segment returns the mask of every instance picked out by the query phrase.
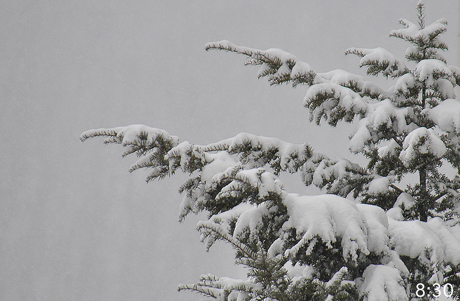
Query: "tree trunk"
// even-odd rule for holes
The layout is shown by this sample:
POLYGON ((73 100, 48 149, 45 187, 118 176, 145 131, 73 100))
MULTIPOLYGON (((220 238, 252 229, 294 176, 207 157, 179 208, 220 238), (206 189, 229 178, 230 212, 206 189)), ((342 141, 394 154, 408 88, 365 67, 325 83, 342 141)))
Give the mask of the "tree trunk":
POLYGON ((418 201, 418 205, 417 207, 419 212, 420 220, 426 222, 427 220, 428 214, 428 198, 426 180, 426 170, 423 166, 419 171, 420 187, 420 198, 418 201))

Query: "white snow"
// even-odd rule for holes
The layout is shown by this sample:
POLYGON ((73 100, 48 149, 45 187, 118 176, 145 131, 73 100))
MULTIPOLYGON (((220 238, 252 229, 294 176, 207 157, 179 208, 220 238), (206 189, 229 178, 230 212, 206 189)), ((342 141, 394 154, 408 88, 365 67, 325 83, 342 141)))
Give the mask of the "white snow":
POLYGON ((410 194, 406 193, 401 193, 398 197, 394 205, 395 209, 397 207, 402 207, 402 205, 405 209, 409 209, 411 208, 415 205, 415 201, 413 197, 410 194))
MULTIPOLYGON (((429 81, 427 80, 434 81, 433 75, 441 75, 445 78, 450 79, 455 83, 453 76, 452 70, 443 62, 439 60, 433 59, 427 59, 420 61, 417 65, 415 69, 416 75, 418 76, 418 80, 422 81, 429 81)), ((431 82, 427 82, 428 84, 431 82)))
MULTIPOLYGON (((118 142, 124 145, 128 145, 138 143, 141 141, 138 135, 142 134, 147 142, 151 143, 156 140, 157 136, 161 136, 165 139, 169 139, 175 144, 179 144, 180 140, 177 136, 170 135, 167 131, 161 129, 155 128, 140 124, 133 124, 133 125, 110 128, 106 128, 94 129, 86 131, 81 134, 80 139, 83 141, 91 137, 103 135, 110 135, 115 136, 118 142)), ((110 137, 108 141, 112 141, 110 137)))
POLYGON ((350 256, 352 260, 356 260, 357 256, 358 250, 365 254, 369 254, 367 243, 367 231, 366 222, 354 203, 346 199, 333 195, 311 196, 302 196, 291 194, 286 194, 283 201, 288 210, 289 220, 283 225, 283 229, 287 230, 291 228, 295 228, 299 234, 299 242, 294 246, 286 251, 286 256, 295 255, 303 245, 308 244, 307 254, 311 252, 316 242, 314 239, 317 235, 329 248, 335 242, 337 237, 342 237, 343 257, 346 258, 350 256))
POLYGON ((413 74, 412 73, 408 73, 398 78, 393 88, 395 92, 400 91, 404 93, 407 93, 409 90, 409 88, 413 88, 416 84, 416 80, 413 74))
MULTIPOLYGON (((189 211, 197 212, 200 202, 205 201, 205 190, 211 187, 221 180, 226 175, 241 167, 240 163, 236 159, 226 152, 218 152, 214 154, 206 153, 204 158, 208 163, 203 168, 201 172, 199 188, 185 194, 180 205, 180 211, 179 215, 181 220, 186 216, 189 211)), ((187 148, 180 147, 174 154, 176 155, 180 154, 179 150, 185 151, 187 148)), ((172 151, 167 156, 173 156, 172 151)), ((226 189, 230 190, 230 186, 226 189)), ((233 185, 232 183, 227 186, 233 185)))
POLYGON ((367 91, 373 93, 385 94, 385 91, 373 82, 365 80, 363 77, 346 71, 341 69, 337 69, 324 73, 319 73, 317 79, 318 83, 329 83, 338 85, 346 87, 352 85, 356 85, 359 90, 363 91, 367 91))
POLYGON ((415 201, 413 197, 409 194, 404 192, 399 195, 393 207, 386 212, 386 214, 388 218, 393 220, 400 221, 404 220, 402 208, 406 209, 406 210, 411 208, 415 205, 415 201))
POLYGON ((319 73, 318 75, 332 83, 340 85, 343 85, 351 83, 356 83, 359 87, 359 83, 361 86, 364 81, 363 77, 350 73, 344 70, 338 69, 323 73, 319 73))
MULTIPOLYGON (((369 251, 380 253, 388 253, 388 236, 387 232, 388 222, 382 209, 371 205, 356 205, 349 200, 333 195, 313 196, 304 196, 284 193, 283 201, 288 209, 289 219, 282 227, 284 233, 273 244, 269 251, 269 256, 275 256, 282 251, 285 236, 290 228, 295 228, 299 234, 299 243, 291 249, 286 250, 285 255, 295 254, 306 243, 310 252, 316 242, 315 237, 317 236, 331 248, 338 236, 342 238, 343 255, 346 259, 349 255, 353 261, 357 259, 358 250, 365 254, 369 254, 369 251)), ((262 217, 271 214, 270 210, 277 209, 269 209, 265 203, 258 205, 253 205, 246 203, 242 203, 229 210, 215 215, 209 221, 200 223, 217 226, 224 231, 228 231, 231 220, 236 220, 236 227, 233 236, 238 236, 243 230, 248 229, 251 234, 261 230, 262 222, 262 217)))
POLYGON ((292 67, 295 66, 298 60, 294 55, 283 50, 275 48, 271 48, 266 50, 261 50, 242 46, 238 46, 224 39, 223 41, 208 43, 204 46, 206 50, 213 49, 222 49, 238 53, 244 54, 250 57, 249 61, 246 62, 247 65, 262 65, 257 73, 259 77, 264 76, 268 76, 270 82, 274 83, 277 79, 286 77, 299 75, 299 72, 307 71, 308 67, 304 64, 296 69, 296 73, 292 74, 292 67), (277 68, 273 66, 277 64, 277 68))
POLYGON ((296 63, 292 70, 291 75, 291 76, 293 79, 305 76, 311 74, 312 74, 313 76, 314 72, 312 68, 309 64, 305 62, 300 61, 296 63))
POLYGON ((388 99, 372 106, 373 107, 373 111, 369 118, 371 123, 374 128, 378 128, 381 125, 386 124, 390 127, 391 117, 396 118, 396 127, 399 132, 403 132, 408 130, 409 126, 406 122, 405 118, 413 112, 408 108, 399 108, 395 107, 393 103, 388 99))
POLYGON ((378 151, 379 157, 383 158, 384 157, 388 155, 395 155, 397 151, 397 148, 399 148, 399 146, 397 142, 393 139, 391 139, 389 143, 387 145, 380 147, 379 147, 378 151))
MULTIPOLYGON (((238 205, 229 210, 214 215, 208 220, 210 221, 202 222, 207 224, 211 223, 221 225, 223 230, 228 231, 231 220, 232 221, 236 219, 246 212, 249 211, 254 208, 254 205, 247 203, 242 203, 238 205)), ((254 227, 255 229, 255 225, 253 225, 254 227)))
POLYGON ((118 135, 116 135, 122 139, 122 144, 124 145, 136 143, 140 141, 139 136, 140 133, 146 134, 146 141, 153 142, 158 136, 162 136, 165 138, 172 138, 175 142, 179 143, 179 138, 175 136, 172 136, 167 132, 161 129, 153 128, 140 124, 133 124, 135 125, 130 125, 122 128, 118 131, 118 135))
POLYGON ((404 220, 404 218, 403 213, 401 208, 397 207, 392 207, 394 208, 390 208, 387 212, 387 217, 392 219, 395 220, 400 221, 404 220))
POLYGON ((348 270, 346 267, 342 267, 339 271, 336 272, 333 276, 326 284, 326 288, 333 286, 337 286, 340 285, 340 284, 348 272, 348 270))
POLYGON ((265 76, 270 72, 271 68, 271 66, 269 64, 265 63, 263 63, 259 69, 257 73, 257 75, 259 78, 265 76))
POLYGON ((365 146, 365 145, 372 137, 367 125, 368 123, 368 118, 364 118, 358 122, 357 128, 351 138, 349 142, 349 148, 351 152, 357 153, 363 150, 365 146))
POLYGON ((389 226, 387 217, 383 209, 377 206, 365 204, 356 204, 359 211, 364 217, 366 222, 367 230, 367 246, 370 251, 379 254, 385 254, 389 252, 388 244, 389 240, 388 231, 388 226, 389 226))
POLYGON ((394 55, 384 48, 379 47, 371 49, 367 48, 351 48, 346 51, 346 53, 354 53, 362 56, 360 63, 360 67, 377 64, 382 65, 387 65, 387 68, 382 72, 384 76, 395 76, 407 69, 407 68, 403 61, 397 59, 394 55))
POLYGON ((390 183, 390 179, 387 177, 380 177, 376 178, 369 183, 368 192, 375 195, 381 193, 388 191, 390 183))
POLYGON ((316 114, 313 116, 316 121, 318 113, 324 111, 329 118, 331 110, 337 106, 341 106, 345 109, 353 112, 358 114, 366 111, 366 105, 361 96, 357 93, 350 89, 334 83, 330 82, 328 83, 323 83, 317 84, 309 88, 304 98, 304 105, 308 105, 312 100, 316 98, 318 94, 322 94, 331 95, 331 98, 325 101, 315 109, 316 114))
POLYGON ((306 265, 302 265, 298 262, 293 266, 291 262, 289 261, 282 267, 287 270, 288 274, 291 278, 294 283, 303 279, 311 279, 313 274, 314 270, 311 266, 306 265))
POLYGON ((408 300, 408 299, 399 270, 393 267, 381 265, 369 265, 365 270, 363 274, 364 281, 360 288, 361 294, 367 294, 364 300, 369 301, 399 301, 408 300))
POLYGON ((458 234, 458 228, 448 226, 439 218, 431 218, 428 222, 414 221, 399 221, 389 218, 389 223, 390 243, 398 254, 413 258, 417 258, 423 263, 436 265, 441 262, 450 262, 456 265, 460 263, 460 237, 458 234))
POLYGON ((260 152, 265 152, 277 150, 276 154, 279 158, 281 169, 291 172, 296 172, 296 162, 300 162, 307 159, 305 151, 307 144, 299 144, 289 143, 282 140, 270 137, 258 136, 247 133, 240 133, 234 137, 210 144, 206 145, 203 149, 205 151, 209 151, 214 149, 223 147, 227 149, 228 152, 233 153, 246 146, 250 146, 253 154, 257 154, 254 157, 260 152), (293 159, 295 156, 296 160, 293 159))
MULTIPOLYGON (((420 39, 424 39, 426 41, 430 40, 430 35, 436 32, 441 32, 447 30, 447 21, 443 18, 442 18, 429 25, 422 29, 419 28, 419 26, 405 19, 400 19, 400 23, 404 25, 405 28, 391 31, 389 36, 395 36, 402 37, 414 40, 420 39)), ((444 42, 437 36, 433 41, 436 46, 437 46, 444 42)))
POLYGON ((288 62, 289 61, 293 63, 297 62, 298 59, 292 54, 281 49, 275 48, 271 48, 264 51, 256 50, 259 52, 263 53, 269 57, 273 60, 279 60, 284 63, 288 62))
POLYGON ((414 124, 407 124, 406 120, 406 116, 412 114, 412 110, 409 108, 399 108, 394 105, 390 99, 386 99, 382 101, 374 104, 368 104, 366 117, 360 120, 357 126, 357 128, 350 141, 349 147, 352 152, 360 152, 364 148, 366 143, 372 140, 373 137, 371 133, 377 133, 380 126, 385 125, 394 129, 401 133, 409 132, 416 127, 414 124))
POLYGON ((255 233, 256 230, 261 230, 260 228, 262 224, 262 217, 269 214, 269 209, 266 202, 262 204, 253 206, 250 208, 245 210, 239 217, 235 226, 235 230, 233 236, 236 237, 241 233, 242 233, 244 229, 248 228, 251 234, 255 233))
POLYGON ((240 53, 245 54, 249 54, 249 55, 255 52, 258 52, 258 50, 243 46, 238 46, 231 42, 227 40, 221 40, 223 41, 206 43, 205 45, 205 49, 207 50, 213 48, 222 48, 240 53))
POLYGON ((415 69, 415 74, 420 82, 424 82, 429 87, 438 88, 444 98, 454 98, 455 96, 454 88, 456 83, 452 70, 442 61, 435 59, 427 59, 419 62, 415 69))
POLYGON ((350 160, 342 159, 337 161, 326 160, 322 160, 316 168, 313 174, 313 184, 314 184, 320 187, 325 180, 329 181, 335 178, 344 178, 347 174, 347 170, 354 167, 353 165, 357 165, 349 161, 350 160))
POLYGON ((454 83, 449 79, 440 78, 436 80, 435 81, 432 87, 432 88, 435 89, 440 92, 442 99, 444 99, 455 98, 456 94, 455 92, 455 88, 456 84, 454 79, 454 83))
POLYGON ((196 146, 192 144, 187 141, 184 141, 179 144, 171 149, 165 156, 165 160, 169 160, 169 167, 172 172, 176 163, 174 159, 179 159, 179 163, 182 171, 186 172, 188 164, 192 156, 199 159, 204 163, 208 157, 209 162, 213 160, 213 157, 212 159, 201 151, 201 146, 196 146))
POLYGON ((390 250, 387 256, 383 258, 382 263, 386 265, 386 266, 393 267, 399 270, 401 274, 402 275, 406 276, 410 274, 409 270, 408 269, 404 263, 400 258, 399 254, 395 251, 394 250, 390 250))
POLYGON ((429 113, 430 118, 434 121, 441 130, 448 132, 453 132, 460 133, 460 101, 453 99, 446 99, 435 107, 430 110, 429 113))
POLYGON ((211 186, 213 182, 220 182, 221 178, 226 176, 230 173, 235 169, 239 168, 241 166, 239 162, 232 156, 226 152, 218 152, 215 154, 207 154, 208 158, 212 158, 208 164, 203 167, 201 174, 201 180, 207 183, 207 187, 211 186))
POLYGON ((234 301, 243 301, 248 299, 249 295, 247 291, 251 291, 255 289, 261 289, 260 285, 256 284, 249 280, 236 279, 227 277, 220 277, 212 282, 213 286, 218 287, 218 289, 207 286, 207 288, 214 292, 215 295, 218 296, 218 300, 223 300, 234 301), (230 293, 225 299, 226 291, 230 291, 230 293), (239 288, 243 287, 247 290, 243 291, 239 288))
POLYGON ((403 143, 403 149, 400 154, 400 158, 405 165, 409 165, 412 160, 416 160, 421 154, 431 154, 439 158, 440 158, 446 153, 447 149, 444 143, 437 135, 433 130, 421 127, 414 130, 407 135, 403 143))

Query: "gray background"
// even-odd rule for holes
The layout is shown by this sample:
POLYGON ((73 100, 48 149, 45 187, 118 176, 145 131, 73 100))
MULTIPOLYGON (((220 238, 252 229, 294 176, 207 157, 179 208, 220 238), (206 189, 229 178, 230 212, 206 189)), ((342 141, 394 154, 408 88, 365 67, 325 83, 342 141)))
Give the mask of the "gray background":
MULTIPOLYGON (((204 52, 205 42, 227 39, 237 44, 263 49, 275 47, 291 52, 320 72, 339 68, 364 74, 358 67, 359 58, 343 54, 348 47, 386 47, 402 59, 407 44, 387 36, 391 30, 401 28, 397 21, 401 17, 416 21, 415 1, 390 0, 314 1, 217 1, 133 1, 109 0, 48 1, 2 0, 0 7, 0 300, 199 300, 199 295, 176 292, 177 283, 194 283, 200 274, 209 272, 222 276, 243 277, 246 271, 233 265, 233 256, 228 246, 219 243, 207 254, 194 228, 199 217, 192 216, 180 225, 177 220, 181 197, 176 190, 187 177, 183 175, 146 185, 144 181, 145 172, 127 173, 135 158, 121 158, 122 147, 102 145, 99 139, 81 143, 78 138, 87 129, 141 123, 164 129, 184 140, 199 144, 211 143, 243 132, 276 137, 292 142, 308 142, 317 150, 332 156, 348 156, 347 139, 352 127, 340 124, 337 128, 318 127, 308 122, 308 110, 301 108, 305 87, 293 89, 289 86, 269 87, 265 80, 256 80, 257 68, 243 67, 244 57, 221 52, 204 52)), ((444 36, 450 47, 447 57, 450 64, 456 64, 457 0, 426 0, 428 23, 445 16, 450 23, 448 34, 444 36)), ((287 190, 308 193, 296 177, 283 177, 287 190)))

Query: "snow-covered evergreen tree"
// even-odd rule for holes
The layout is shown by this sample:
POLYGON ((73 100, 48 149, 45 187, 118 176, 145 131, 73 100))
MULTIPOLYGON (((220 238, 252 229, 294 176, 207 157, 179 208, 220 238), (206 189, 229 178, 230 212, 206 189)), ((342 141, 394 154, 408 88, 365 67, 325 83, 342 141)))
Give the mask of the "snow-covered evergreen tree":
POLYGON ((145 168, 149 170, 147 181, 164 178, 180 171, 191 175, 179 190, 184 195, 181 205, 181 220, 191 213, 206 211, 209 218, 198 223, 202 239, 209 249, 218 240, 226 242, 235 249, 236 262, 249 268, 248 279, 233 279, 204 274, 196 284, 179 286, 179 290, 190 290, 218 300, 410 300, 414 298, 431 299, 447 291, 458 300, 460 292, 460 137, 460 102, 454 99, 454 87, 460 84, 460 68, 449 66, 439 52, 448 48, 439 36, 447 30, 447 22, 442 19, 425 26, 424 6, 420 2, 417 7, 418 23, 400 19, 403 29, 391 31, 390 36, 409 42, 405 57, 408 63, 382 48, 369 49, 353 48, 345 52, 361 57, 360 66, 366 68, 369 75, 382 75, 395 83, 390 89, 384 89, 360 76, 341 70, 319 73, 293 55, 278 49, 261 50, 238 46, 226 41, 206 44, 206 50, 223 50, 242 54, 249 58, 246 64, 260 66, 258 76, 267 78, 271 86, 290 82, 294 86, 304 85, 307 89, 304 101, 312 120, 319 124, 324 120, 333 127, 341 121, 356 123, 356 129, 350 137, 350 151, 367 157, 367 167, 342 159, 334 159, 316 152, 307 144, 293 144, 281 140, 242 133, 232 138, 207 145, 196 145, 180 139, 163 130, 140 125, 85 131, 80 140, 105 135, 105 143, 122 144, 127 149, 123 156, 136 153, 139 157, 129 171, 145 168), (298 173, 305 184, 320 187, 327 194, 316 196, 302 196, 285 191, 278 177, 281 172, 298 173), (437 286, 447 284, 445 291, 437 286), (446 175, 453 169, 454 177, 446 175))

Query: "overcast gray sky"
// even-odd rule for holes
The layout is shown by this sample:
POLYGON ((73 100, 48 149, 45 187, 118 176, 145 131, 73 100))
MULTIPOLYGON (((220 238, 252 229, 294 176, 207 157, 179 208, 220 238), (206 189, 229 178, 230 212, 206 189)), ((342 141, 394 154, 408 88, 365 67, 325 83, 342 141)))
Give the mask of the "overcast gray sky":
MULTIPOLYGON (((130 175, 127 171, 134 158, 121 159, 122 147, 103 146, 100 140, 91 140, 82 144, 77 137, 87 129, 141 123, 164 129, 184 140, 200 144, 210 143, 233 136, 242 131, 260 135, 277 137, 290 142, 308 142, 317 150, 332 156, 347 156, 347 138, 351 127, 340 125, 335 129, 314 126, 308 122, 308 111, 301 106, 305 88, 271 87, 265 81, 256 79, 257 68, 243 67, 244 58, 233 54, 204 51, 204 43, 227 39, 237 44, 258 48, 282 48, 309 63, 319 72, 340 68, 363 74, 357 67, 359 58, 343 54, 348 47, 384 47, 403 57, 406 45, 400 40, 387 37, 390 30, 399 28, 398 19, 402 17, 415 21, 417 0, 287 1, 232 1, 204 0, 199 1, 45 0, 2 0, 0 7, 0 130, 0 300, 199 300, 199 295, 176 292, 177 283, 195 283, 200 274, 209 272, 222 276, 242 276, 244 271, 234 267, 232 253, 226 245, 219 244, 207 254, 194 228, 198 218, 193 216, 180 225, 177 220, 181 197, 176 191, 186 177, 182 175, 146 185, 142 171, 130 175)), ((457 0, 425 0, 428 23, 442 17, 449 21, 450 29, 444 37, 451 49, 446 55, 449 64, 456 64, 457 0)), ((306 192, 298 183, 289 178, 288 189, 306 192)))

